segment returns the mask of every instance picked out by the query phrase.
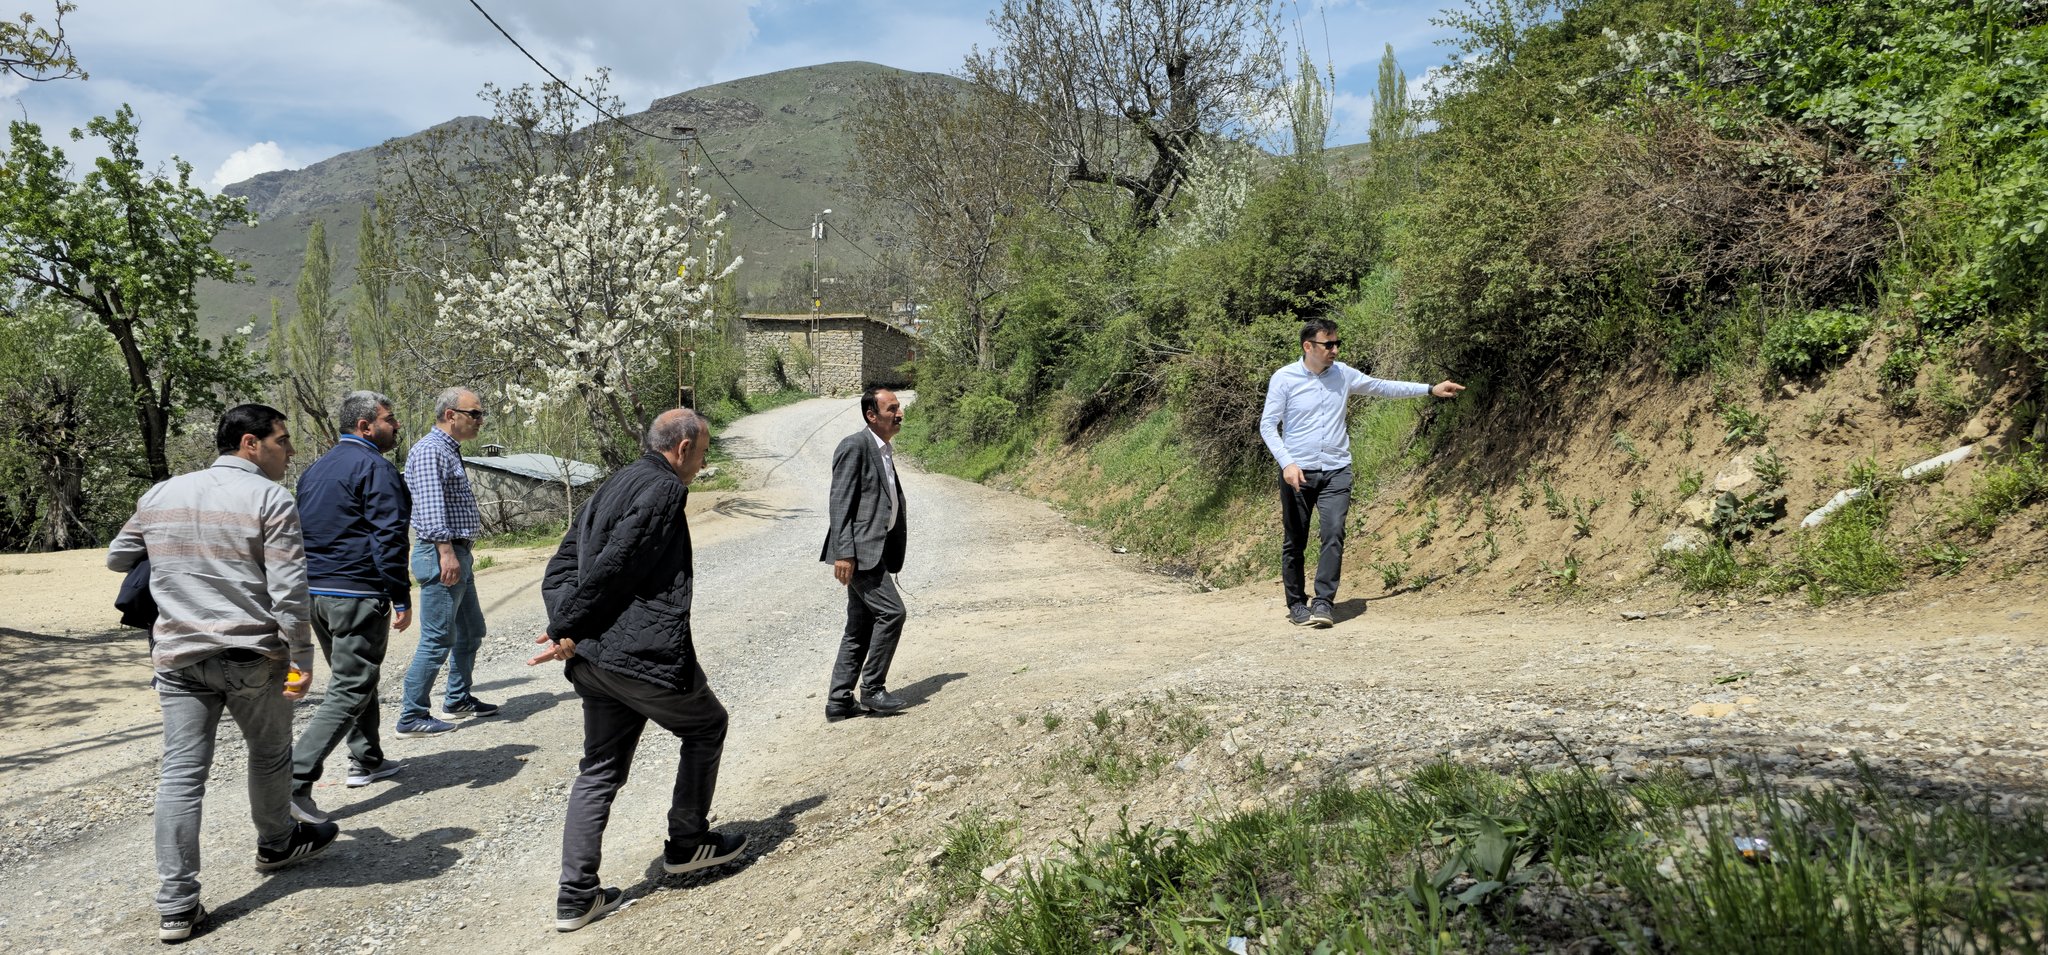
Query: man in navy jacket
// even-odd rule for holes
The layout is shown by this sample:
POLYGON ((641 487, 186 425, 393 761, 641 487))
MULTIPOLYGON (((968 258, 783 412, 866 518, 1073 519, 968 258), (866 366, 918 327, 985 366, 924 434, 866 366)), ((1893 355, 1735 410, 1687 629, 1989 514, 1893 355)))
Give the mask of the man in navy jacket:
POLYGON ((378 682, 391 628, 403 631, 411 624, 407 523, 411 509, 409 490, 400 472, 383 455, 396 447, 398 425, 389 398, 367 390, 345 395, 337 418, 343 435, 336 446, 309 467, 298 483, 298 500, 306 544, 308 580, 315 636, 330 665, 326 695, 294 746, 292 813, 303 822, 327 821, 311 795, 327 756, 346 737, 351 755, 347 786, 364 786, 397 773, 401 764, 385 757, 378 738, 378 682))

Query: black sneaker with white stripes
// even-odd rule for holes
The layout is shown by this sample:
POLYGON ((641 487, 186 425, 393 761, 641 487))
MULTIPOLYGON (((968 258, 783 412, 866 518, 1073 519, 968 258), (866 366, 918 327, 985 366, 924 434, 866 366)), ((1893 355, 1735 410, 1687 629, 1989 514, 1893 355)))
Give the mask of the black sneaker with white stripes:
POLYGON ((663 870, 670 874, 679 874, 717 866, 733 860, 741 854, 747 842, 747 836, 706 832, 696 838, 681 842, 671 840, 664 843, 663 870))
POLYGON ((257 871, 272 871, 310 859, 320 854, 332 845, 339 833, 339 827, 331 822, 317 823, 297 822, 286 846, 277 850, 258 848, 256 867, 257 871))
POLYGON ((192 908, 180 913, 160 915, 159 940, 168 943, 178 943, 188 939, 203 926, 209 915, 203 905, 196 905, 192 908))
POLYGON ((567 905, 558 903, 555 927, 558 932, 576 931, 617 908, 622 900, 622 890, 616 887, 604 887, 584 905, 567 905))

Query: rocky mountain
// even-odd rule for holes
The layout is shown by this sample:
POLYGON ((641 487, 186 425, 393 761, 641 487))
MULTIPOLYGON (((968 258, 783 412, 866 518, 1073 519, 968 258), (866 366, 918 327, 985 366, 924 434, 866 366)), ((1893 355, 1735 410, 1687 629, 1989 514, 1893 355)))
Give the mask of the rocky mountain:
MULTIPOLYGON (((873 264, 838 235, 863 236, 862 199, 848 172, 851 145, 844 121, 862 80, 901 72, 873 63, 843 62, 787 70, 716 84, 660 98, 626 120, 635 127, 664 134, 674 125, 694 126, 704 150, 693 158, 704 169, 700 183, 732 209, 727 235, 746 261, 740 274, 743 287, 766 290, 779 284, 784 270, 810 261, 812 214, 832 208, 835 237, 820 248, 821 273, 857 272, 873 264), (725 179, 711 173, 714 163, 725 179)), ((286 315, 293 311, 292 291, 303 259, 306 234, 313 220, 324 220, 335 263, 335 281, 345 296, 353 281, 357 234, 363 210, 377 195, 379 146, 344 153, 300 169, 266 173, 228 187, 227 192, 248 198, 260 224, 223 233, 216 244, 248 267, 246 283, 208 283, 199 290, 203 329, 213 335, 255 319, 259 331, 267 328, 273 298, 286 315)), ((676 170, 686 162, 674 143, 656 142, 657 154, 676 170)), ((484 123, 479 117, 460 117, 435 128, 484 123)), ((872 241, 864 242, 870 252, 880 252, 872 241)))

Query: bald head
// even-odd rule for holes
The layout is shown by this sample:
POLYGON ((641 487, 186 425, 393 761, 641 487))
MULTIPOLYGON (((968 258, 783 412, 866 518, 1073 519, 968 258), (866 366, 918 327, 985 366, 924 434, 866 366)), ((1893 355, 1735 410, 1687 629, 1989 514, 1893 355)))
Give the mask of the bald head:
POLYGON ((678 408, 663 412, 655 418, 646 435, 647 449, 657 452, 668 452, 684 441, 696 441, 704 431, 702 420, 693 410, 678 408))
POLYGON ((708 429, 702 418, 692 410, 679 408, 666 411, 657 416, 648 429, 646 441, 649 450, 661 456, 684 484, 690 483, 702 467, 708 442, 705 438, 708 429))

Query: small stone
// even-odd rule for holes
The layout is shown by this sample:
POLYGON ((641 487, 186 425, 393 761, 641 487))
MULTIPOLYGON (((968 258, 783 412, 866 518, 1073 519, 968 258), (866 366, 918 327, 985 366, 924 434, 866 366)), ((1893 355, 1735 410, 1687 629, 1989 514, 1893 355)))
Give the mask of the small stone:
POLYGON ((1646 619, 1648 613, 1637 610, 1623 610, 1619 613, 1623 620, 1634 621, 1638 621, 1646 619))
POLYGON ((1738 708, 1736 704, 1724 703, 1713 703, 1701 702, 1689 706, 1686 711, 1686 715, 1714 719, 1722 718, 1736 712, 1738 708))

